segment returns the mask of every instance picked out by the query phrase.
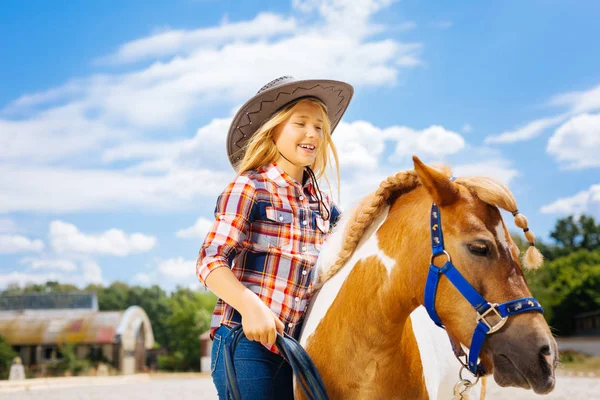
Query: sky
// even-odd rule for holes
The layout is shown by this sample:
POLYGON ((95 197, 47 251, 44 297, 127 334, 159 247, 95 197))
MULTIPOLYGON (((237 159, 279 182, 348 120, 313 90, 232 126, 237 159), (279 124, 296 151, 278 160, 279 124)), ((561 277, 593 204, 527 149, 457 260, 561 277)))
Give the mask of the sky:
MULTIPOLYGON (((91 283, 109 284, 117 279, 132 285, 160 285, 169 291, 178 286, 198 288, 194 261, 211 222, 217 196, 235 176, 226 156, 225 139, 230 121, 238 108, 266 83, 285 74, 302 79, 323 78, 342 80, 354 85, 355 95, 333 137, 340 155, 342 210, 347 210, 387 176, 412 167, 412 154, 426 162, 450 165, 456 176, 492 176, 510 187, 533 232, 547 243, 557 218, 584 213, 600 218, 600 53, 598 49, 600 2, 546 0, 487 2, 426 0, 329 0, 251 1, 202 0, 140 1, 90 0, 84 2, 3 0, 0 5, 0 289, 10 284, 42 283, 50 279, 82 286, 91 283)), ((517 232, 508 213, 504 215, 509 228, 517 232)))

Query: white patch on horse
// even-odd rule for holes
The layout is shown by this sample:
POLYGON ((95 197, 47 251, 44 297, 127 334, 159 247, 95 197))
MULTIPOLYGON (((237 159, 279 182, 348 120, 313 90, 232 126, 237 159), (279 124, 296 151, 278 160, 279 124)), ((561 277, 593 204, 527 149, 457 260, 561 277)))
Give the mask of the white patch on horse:
MULTIPOLYGON (((332 304, 346 279, 358 261, 371 256, 377 256, 388 272, 388 277, 396 263, 379 248, 377 235, 374 234, 386 219, 389 210, 387 206, 378 218, 376 218, 365 232, 350 260, 345 264, 343 268, 325 283, 321 289, 311 300, 311 306, 306 314, 299 343, 306 348, 308 338, 314 332, 332 304), (312 307, 316 303, 319 307, 312 307)), ((314 275, 315 279, 324 272, 335 262, 342 247, 345 229, 349 217, 345 216, 337 225, 333 233, 328 237, 323 246, 315 267, 318 274, 314 275)))
MULTIPOLYGON (((430 399, 445 400, 453 398, 453 387, 459 380, 458 376, 461 365, 455 358, 447 333, 441 328, 436 325, 430 318, 426 310, 423 306, 419 306, 412 312, 410 316, 413 332, 418 345, 426 388, 430 399)), ((470 391, 471 398, 480 398, 481 384, 477 384, 470 391)), ((469 377, 469 373, 464 373, 464 377, 469 377)))
POLYGON ((498 243, 502 246, 504 250, 508 252, 510 251, 510 247, 506 237, 506 233, 504 227, 503 221, 501 219, 497 225, 496 224, 495 230, 496 238, 498 243))

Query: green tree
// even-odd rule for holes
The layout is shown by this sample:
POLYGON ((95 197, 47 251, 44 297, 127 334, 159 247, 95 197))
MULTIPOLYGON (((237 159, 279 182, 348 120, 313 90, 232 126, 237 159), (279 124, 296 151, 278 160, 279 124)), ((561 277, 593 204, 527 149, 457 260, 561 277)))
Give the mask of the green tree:
POLYGON ((13 360, 17 355, 12 348, 5 340, 1 335, 0 337, 0 379, 7 379, 13 360))
POLYGON ((208 329, 210 325, 211 312, 216 300, 215 296, 209 293, 202 294, 188 289, 179 288, 172 295, 169 302, 171 313, 166 322, 169 333, 169 351, 180 352, 183 357, 185 369, 191 369, 198 370, 200 361, 200 335, 208 329))
POLYGON ((573 316, 579 313, 600 309, 600 251, 590 251, 582 249, 544 264, 543 268, 537 271, 525 271, 533 295, 539 299, 544 308, 546 320, 552 327, 557 329, 559 334, 566 335, 573 332, 573 316))

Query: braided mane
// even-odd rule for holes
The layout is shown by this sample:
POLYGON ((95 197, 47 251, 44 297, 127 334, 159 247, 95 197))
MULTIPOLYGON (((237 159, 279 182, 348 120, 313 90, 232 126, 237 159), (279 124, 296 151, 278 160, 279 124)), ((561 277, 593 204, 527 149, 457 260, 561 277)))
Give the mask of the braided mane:
MULTIPOLYGON (((411 191, 421 185, 417 174, 413 169, 392 175, 381 182, 377 190, 363 199, 350 216, 344 229, 341 233, 344 237, 343 244, 335 262, 324 272, 319 277, 318 285, 322 285, 336 274, 348 262, 365 232, 376 218, 401 195, 411 191)), ((525 268, 535 269, 541 267, 544 258, 535 246, 535 235, 529 230, 527 218, 518 212, 517 205, 512 193, 506 186, 491 178, 483 177, 458 178, 455 183, 468 188, 471 193, 482 201, 490 205, 501 208, 513 214, 515 224, 524 231, 525 236, 530 245, 523 258, 523 264, 525 268)), ((447 167, 440 167, 447 176, 451 176, 451 170, 447 167)))

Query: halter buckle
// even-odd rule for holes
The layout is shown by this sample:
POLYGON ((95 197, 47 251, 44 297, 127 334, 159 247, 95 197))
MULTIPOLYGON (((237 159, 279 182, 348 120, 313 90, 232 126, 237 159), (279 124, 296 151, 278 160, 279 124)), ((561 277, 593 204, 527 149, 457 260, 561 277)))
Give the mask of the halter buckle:
POLYGON ((489 328, 488 335, 493 333, 501 329, 506 322, 508 317, 503 317, 497 309, 499 305, 498 303, 487 303, 491 306, 482 314, 478 314, 476 320, 477 323, 482 322, 489 328), (494 326, 486 320, 486 316, 493 312, 500 320, 494 326))
POLYGON ((446 255, 447 259, 447 262, 451 262, 451 257, 447 251, 445 250, 443 250, 443 253, 433 254, 431 255, 430 264, 433 265, 434 265, 433 262, 437 256, 439 256, 443 254, 446 255))

